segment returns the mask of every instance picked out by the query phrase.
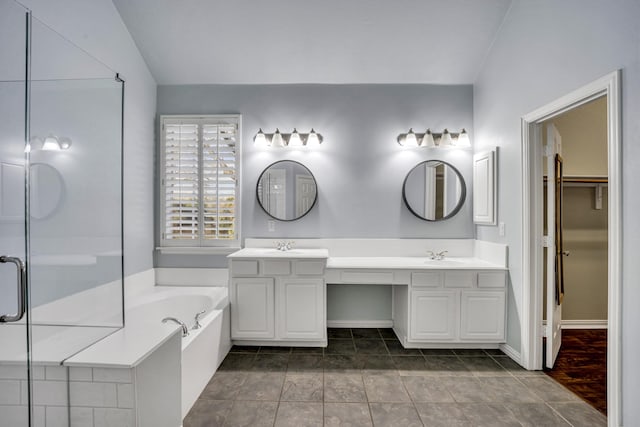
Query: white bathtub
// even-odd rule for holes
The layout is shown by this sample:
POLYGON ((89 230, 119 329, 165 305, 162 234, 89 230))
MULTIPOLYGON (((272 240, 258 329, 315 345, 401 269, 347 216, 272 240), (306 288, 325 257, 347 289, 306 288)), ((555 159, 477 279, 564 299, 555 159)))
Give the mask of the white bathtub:
POLYGON ((186 323, 189 328, 189 336, 182 338, 182 358, 181 362, 182 386, 182 417, 184 418, 220 364, 231 348, 228 288, 222 287, 155 286, 133 297, 125 304, 125 325, 146 325, 151 328, 163 328, 171 331, 179 326, 172 323, 161 323, 164 317, 174 317, 186 323), (207 312, 200 318, 201 328, 196 330, 191 329, 195 323, 195 314, 203 310, 207 312))

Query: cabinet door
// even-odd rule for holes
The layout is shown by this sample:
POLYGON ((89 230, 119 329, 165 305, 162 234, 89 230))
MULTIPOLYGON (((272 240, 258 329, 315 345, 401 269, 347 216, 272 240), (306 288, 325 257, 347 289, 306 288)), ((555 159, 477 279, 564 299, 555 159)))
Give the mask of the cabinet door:
POLYGON ((461 298, 461 339, 473 341, 495 341, 502 342, 505 338, 505 291, 463 291, 461 298))
POLYGON ((440 291, 412 290, 411 297, 410 330, 410 336, 412 340, 450 341, 457 339, 458 335, 459 299, 459 291, 451 290, 440 291))
POLYGON ((274 278, 241 278, 231 280, 231 334, 233 339, 271 339, 275 337, 274 318, 275 309, 274 282, 274 278))
POLYGON ((279 312, 279 319, 278 326, 280 338, 285 339, 298 339, 302 340, 311 339, 323 339, 326 333, 325 318, 325 288, 323 279, 282 279, 279 284, 278 296, 279 312))

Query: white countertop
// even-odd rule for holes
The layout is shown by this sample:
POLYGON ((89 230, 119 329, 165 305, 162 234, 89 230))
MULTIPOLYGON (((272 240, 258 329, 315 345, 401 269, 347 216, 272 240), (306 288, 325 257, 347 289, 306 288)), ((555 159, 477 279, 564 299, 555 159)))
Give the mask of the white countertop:
MULTIPOLYGON (((32 363, 36 365, 59 365, 66 359, 90 346, 94 343, 115 332, 119 328, 105 327, 59 326, 33 325, 31 329, 31 355, 32 363)), ((4 364, 21 364, 26 362, 27 355, 26 340, 26 325, 17 323, 1 324, 0 329, 0 342, 12 344, 0 346, 0 361, 4 364)))
POLYGON ((330 257, 327 261, 327 268, 332 269, 407 269, 415 270, 428 269, 453 269, 460 270, 471 269, 476 270, 480 269, 487 270, 506 270, 506 267, 496 264, 490 263, 482 259, 470 257, 446 257, 442 260, 432 260, 427 257, 330 257))
POLYGON ((326 259, 329 257, 329 253, 327 249, 306 249, 302 248, 298 249, 296 248, 285 251, 283 251, 273 248, 245 248, 228 255, 228 258, 236 259, 243 258, 269 258, 292 259, 300 258, 303 259, 326 259))
POLYGON ((168 328, 162 327, 150 327, 145 323, 123 328, 105 338, 65 361, 63 366, 86 367, 131 368, 136 366, 150 354, 180 330, 177 326, 168 328))

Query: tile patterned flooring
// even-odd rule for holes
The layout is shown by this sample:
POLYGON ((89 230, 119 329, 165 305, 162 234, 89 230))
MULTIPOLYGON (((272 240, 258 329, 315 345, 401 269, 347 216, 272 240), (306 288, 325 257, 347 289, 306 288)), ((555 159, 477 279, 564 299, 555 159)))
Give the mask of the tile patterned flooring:
POLYGON ((429 350, 403 349, 391 329, 328 329, 329 344, 326 348, 276 347, 234 347, 184 420, 184 427, 247 426, 303 427, 308 426, 526 426, 606 426, 606 418, 578 397, 541 372, 526 371, 498 350, 429 350))

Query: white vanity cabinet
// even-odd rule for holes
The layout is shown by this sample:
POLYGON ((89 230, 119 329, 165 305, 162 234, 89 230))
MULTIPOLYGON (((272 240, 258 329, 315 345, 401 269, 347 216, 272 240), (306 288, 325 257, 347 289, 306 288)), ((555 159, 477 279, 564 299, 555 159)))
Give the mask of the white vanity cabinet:
MULTIPOLYGON (((505 341, 506 289, 506 272, 502 270, 433 270, 425 272, 412 272, 408 293, 396 293, 395 298, 409 298, 408 304, 396 304, 397 310, 395 317, 403 316, 407 317, 407 330, 395 330, 405 347, 419 347, 425 344, 448 343, 466 344, 501 343, 505 341)), ((393 322, 401 326, 405 322, 393 322)))
POLYGON ((234 341, 247 345, 312 345, 325 346, 327 342, 326 333, 326 289, 324 279, 326 258, 316 257, 314 252, 309 252, 310 258, 304 258, 306 250, 298 250, 289 256, 289 252, 278 253, 274 250, 253 251, 245 249, 230 256, 231 337, 234 341))

